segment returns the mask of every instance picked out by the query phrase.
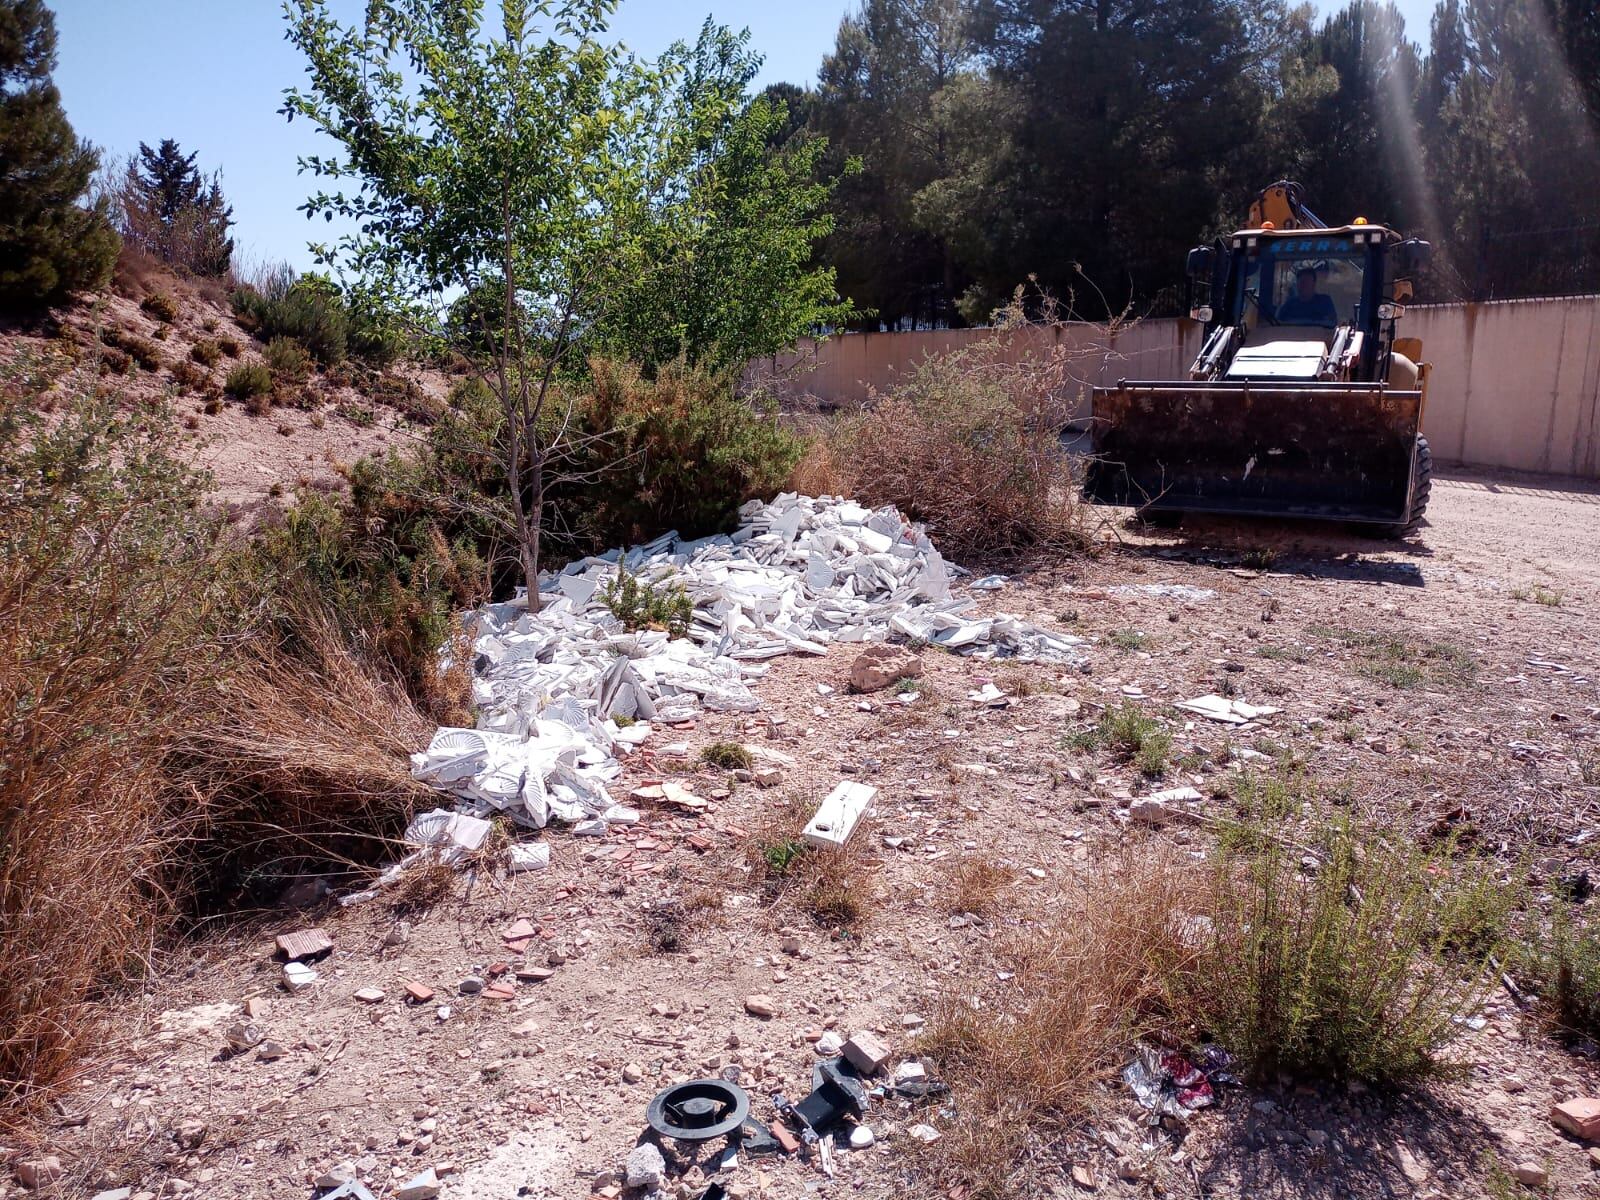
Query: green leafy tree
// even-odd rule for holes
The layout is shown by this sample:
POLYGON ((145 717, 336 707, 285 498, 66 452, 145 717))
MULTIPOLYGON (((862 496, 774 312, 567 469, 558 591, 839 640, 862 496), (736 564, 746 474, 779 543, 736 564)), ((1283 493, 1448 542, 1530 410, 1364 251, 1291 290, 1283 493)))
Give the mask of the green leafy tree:
POLYGON ((197 153, 184 155, 176 142, 165 138, 154 151, 141 141, 137 157, 129 164, 121 196, 123 209, 123 238, 170 264, 202 276, 219 277, 227 273, 234 244, 227 232, 233 223, 231 206, 224 200, 219 176, 203 177, 196 164, 197 153))
POLYGON ((682 181, 679 199, 650 206, 642 231, 642 269, 627 278, 596 314, 597 344, 652 368, 676 359, 713 368, 733 368, 791 345, 798 337, 846 320, 852 308, 838 298, 834 269, 815 265, 814 247, 834 228, 829 204, 836 181, 821 170, 826 141, 815 138, 790 140, 787 104, 770 94, 747 99, 746 90, 761 61, 747 50, 748 32, 738 35, 707 21, 695 46, 676 45, 661 59, 660 70, 680 82, 656 121, 662 140, 682 142, 674 170, 682 181))
POLYGON ((1600 285, 1600 228, 1594 220, 1593 197, 1600 184, 1600 131, 1587 105, 1588 88, 1561 57, 1570 43, 1582 63, 1583 24, 1553 27, 1545 0, 1442 0, 1434 12, 1431 47, 1419 90, 1418 117, 1431 186, 1430 231, 1446 250, 1436 274, 1459 294, 1525 295, 1600 285))
POLYGON ((53 16, 40 0, 0 0, 0 306, 15 311, 34 310, 65 301, 73 292, 101 287, 109 278, 119 250, 119 241, 107 218, 105 201, 86 208, 81 202, 98 165, 98 155, 89 144, 76 138, 61 106, 59 93, 50 80, 56 61, 56 35, 53 16))
POLYGON ((975 211, 958 191, 941 186, 962 172, 963 152, 975 138, 1005 139, 1008 123, 993 124, 994 112, 982 114, 968 101, 990 94, 979 60, 972 0, 864 0, 858 11, 842 20, 833 51, 823 59, 812 112, 813 127, 829 138, 834 148, 829 161, 836 170, 852 155, 860 159, 861 171, 840 184, 840 220, 827 245, 828 258, 838 266, 841 288, 868 311, 867 327, 939 324, 955 316, 953 303, 971 279, 958 254, 956 229, 975 211), (932 203, 922 197, 930 187, 938 194, 932 203))
POLYGON ((725 362, 798 332, 835 309, 828 273, 808 268, 801 251, 826 195, 811 180, 807 162, 764 157, 775 110, 745 105, 743 42, 709 26, 694 52, 678 45, 657 63, 643 62, 603 39, 611 0, 503 0, 497 5, 439 0, 370 0, 362 25, 346 27, 330 16, 327 0, 289 0, 289 38, 308 59, 310 84, 287 92, 286 115, 307 119, 342 145, 341 157, 305 157, 302 167, 330 183, 304 206, 309 215, 344 216, 361 231, 315 253, 420 317, 472 361, 501 414, 497 452, 506 485, 502 524, 535 607, 542 538, 553 498, 595 459, 582 426, 581 390, 569 384, 582 371, 585 346, 602 344, 649 359, 674 352, 725 362), (640 335, 652 312, 664 328, 656 339, 640 335), (698 296, 661 297, 668 285, 697 288, 698 296), (763 318, 788 334, 760 330, 763 318))

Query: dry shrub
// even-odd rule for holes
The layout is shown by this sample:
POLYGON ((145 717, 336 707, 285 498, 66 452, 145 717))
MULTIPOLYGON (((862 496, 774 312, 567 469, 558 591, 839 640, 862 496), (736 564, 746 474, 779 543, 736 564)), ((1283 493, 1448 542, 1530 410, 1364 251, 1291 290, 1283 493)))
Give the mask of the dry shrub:
POLYGON ((808 496, 845 495, 851 482, 836 460, 837 449, 827 436, 817 436, 809 440, 799 461, 791 473, 787 489, 808 496))
POLYGON ((399 836, 414 808, 431 806, 436 795, 410 776, 408 754, 426 741, 434 726, 417 712, 398 684, 353 655, 332 617, 314 596, 289 599, 286 615, 236 652, 205 696, 207 710, 174 741, 175 769, 184 785, 206 799, 205 848, 194 885, 203 901, 271 900, 285 881, 331 862, 353 865, 375 862, 399 836))
POLYGON ((1083 340, 1049 308, 1042 323, 1021 320, 1021 298, 997 334, 949 354, 928 358, 891 391, 873 395, 865 411, 839 423, 825 458, 837 471, 844 493, 872 504, 893 503, 910 518, 926 522, 941 548, 960 557, 1010 556, 1033 549, 1081 549, 1089 544, 1079 495, 1080 469, 1063 451, 1058 435, 1073 415, 1086 386, 1085 368, 1104 354, 1097 337, 1083 340))
POLYGON ((217 524, 201 503, 208 481, 182 462, 179 425, 159 406, 124 406, 98 392, 92 378, 64 393, 61 409, 46 419, 26 399, 0 388, 0 847, 0 1119, 32 1109, 72 1073, 81 1052, 97 1035, 100 998, 145 970, 152 951, 204 900, 237 900, 244 885, 279 865, 374 857, 399 828, 411 803, 432 797, 409 777, 406 755, 431 729, 391 686, 351 654, 321 607, 286 605, 249 566, 250 551, 221 549, 217 524))
POLYGON ((958 1118, 946 1127, 931 1162, 934 1173, 970 1187, 970 1200, 1027 1193, 1018 1185, 1030 1169, 1027 1152, 1032 1135, 1048 1136, 1089 1115, 1096 1078, 1121 1063, 1133 1039, 1170 1027, 1176 1018, 1165 981, 1185 973, 1196 952, 1185 943, 1183 918, 1203 906, 1203 877, 1178 858, 1161 853, 1119 858, 1103 864, 1093 877, 1068 886, 1034 924, 1002 946, 999 957, 1009 980, 977 983, 994 975, 962 974, 972 990, 948 989, 934 1005, 929 1029, 919 1046, 953 1088, 958 1118))
POLYGON ((6 399, 0 429, 0 844, 0 1106, 27 1105, 68 1070, 94 1029, 92 1001, 106 978, 139 971, 163 922, 171 861, 183 830, 168 820, 162 754, 169 731, 156 706, 185 703, 191 674, 205 670, 207 650, 195 633, 204 621, 209 529, 196 514, 201 482, 173 454, 177 427, 160 411, 123 413, 91 390, 68 398, 58 421, 45 422, 24 399, 6 399))

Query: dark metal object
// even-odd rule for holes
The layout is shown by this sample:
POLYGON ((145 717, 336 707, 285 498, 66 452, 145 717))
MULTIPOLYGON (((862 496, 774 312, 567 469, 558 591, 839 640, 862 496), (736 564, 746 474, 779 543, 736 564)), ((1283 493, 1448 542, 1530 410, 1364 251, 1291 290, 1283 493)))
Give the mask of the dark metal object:
POLYGON ((700 1079, 667 1088, 654 1097, 647 1108, 646 1119, 651 1128, 663 1136, 681 1141, 705 1141, 729 1134, 741 1127, 749 1113, 749 1097, 741 1087, 720 1079, 700 1079))
POLYGON ((813 1091, 793 1108, 794 1113, 813 1133, 824 1134, 845 1117, 862 1115, 867 1112, 869 1104, 866 1088, 843 1059, 818 1061, 813 1068, 813 1091))
POLYGON ((1277 387, 1242 381, 1134 382, 1093 390, 1092 452, 1084 489, 1091 501, 1159 510, 1330 519, 1388 525, 1405 522, 1410 514, 1422 392, 1393 390, 1382 384, 1303 382, 1277 387))

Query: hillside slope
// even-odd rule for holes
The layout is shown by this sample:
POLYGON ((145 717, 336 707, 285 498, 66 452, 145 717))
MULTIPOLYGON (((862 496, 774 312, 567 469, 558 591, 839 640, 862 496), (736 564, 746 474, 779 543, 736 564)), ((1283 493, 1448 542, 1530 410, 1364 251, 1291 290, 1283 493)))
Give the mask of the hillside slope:
POLYGON ((92 377, 127 406, 166 402, 192 450, 194 463, 213 473, 215 501, 232 523, 250 528, 290 501, 299 487, 332 492, 346 486, 340 468, 366 455, 381 454, 411 442, 443 405, 449 381, 442 373, 405 364, 380 372, 350 360, 330 369, 275 374, 272 394, 244 402, 224 391, 228 376, 240 363, 265 362, 265 347, 236 318, 221 285, 180 279, 160 269, 129 270, 125 261, 112 288, 54 314, 49 322, 28 327, 0 326, 0 385, 9 397, 31 398, 48 410, 67 390, 84 388, 92 377))

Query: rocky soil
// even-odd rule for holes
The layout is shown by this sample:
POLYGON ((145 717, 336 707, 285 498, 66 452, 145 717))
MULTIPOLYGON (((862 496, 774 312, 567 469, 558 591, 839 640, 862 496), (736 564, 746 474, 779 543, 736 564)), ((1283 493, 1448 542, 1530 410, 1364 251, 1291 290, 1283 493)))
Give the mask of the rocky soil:
MULTIPOLYGON (((1408 547, 1365 541, 1327 528, 1206 524, 1151 538, 1115 525, 1116 550, 1014 579, 981 603, 1093 639, 1083 673, 925 653, 917 699, 847 691, 853 651, 778 660, 760 685, 761 715, 714 714, 653 736, 619 788, 670 775, 713 803, 701 812, 646 805, 642 822, 596 841, 553 830, 550 868, 508 878, 491 871, 457 876, 444 900, 401 912, 389 895, 355 906, 273 911, 213 932, 155 966, 145 992, 115 1001, 105 1048, 35 1145, 10 1144, 12 1154, 60 1158, 59 1195, 311 1196, 318 1177, 345 1166, 387 1198, 431 1168, 446 1200, 617 1195, 650 1098, 669 1081, 735 1071, 765 1122, 772 1090, 803 1097, 823 1035, 875 1031, 899 1061, 914 1056, 922 1017, 944 992, 988 969, 995 939, 1029 921, 1065 880, 1098 872, 1108 851, 1169 841, 1196 849, 1203 833, 1130 821, 1128 804, 1151 790, 1134 769, 1062 745, 1106 705, 1131 699, 1168 721, 1181 763, 1161 786, 1207 785, 1227 770, 1225 748, 1293 749, 1365 814, 1426 838, 1454 829, 1541 883, 1594 864, 1600 837, 1596 598, 1600 598, 1600 495, 1562 484, 1461 474, 1437 483, 1430 527, 1408 547), (854 936, 832 933, 756 880, 750 846, 788 805, 816 804, 842 778, 879 788, 857 842, 867 919, 854 936), (698 764, 699 748, 722 739, 769 747, 797 760, 773 788, 698 764), (991 921, 951 912, 951 867, 974 856, 1004 867, 1011 880, 991 921), (272 938, 316 925, 334 941, 308 991, 286 994, 272 938), (1217 691, 1281 711, 1244 726, 1227 726, 1169 706, 1217 691), (248 1019, 272 1045, 233 1053, 226 1032, 248 1019), (459 994, 468 975, 495 981, 499 963, 509 998, 459 994), (1402 658, 1374 656, 1371 634, 1400 639, 1402 658), (408 983, 437 994, 408 1005, 408 983), (1003 700, 969 699, 991 682, 1003 700)), ((1406 1096, 1292 1083, 1229 1094, 1181 1135, 1145 1127, 1142 1110, 1114 1076, 1100 1084, 1096 1119, 1026 1185, 1033 1196, 1472 1197, 1491 1195, 1490 1161, 1548 1172, 1547 1196, 1600 1196, 1595 1155, 1548 1120, 1551 1102, 1600 1092, 1597 1048, 1561 1042, 1499 991, 1453 1049, 1461 1077, 1406 1096)), ((914 1179, 926 1110, 884 1098, 867 1117, 874 1144, 838 1154, 834 1180, 799 1159, 741 1155, 735 1165, 668 1155, 665 1194, 695 1196, 715 1177, 736 1197, 926 1196, 914 1179)))

